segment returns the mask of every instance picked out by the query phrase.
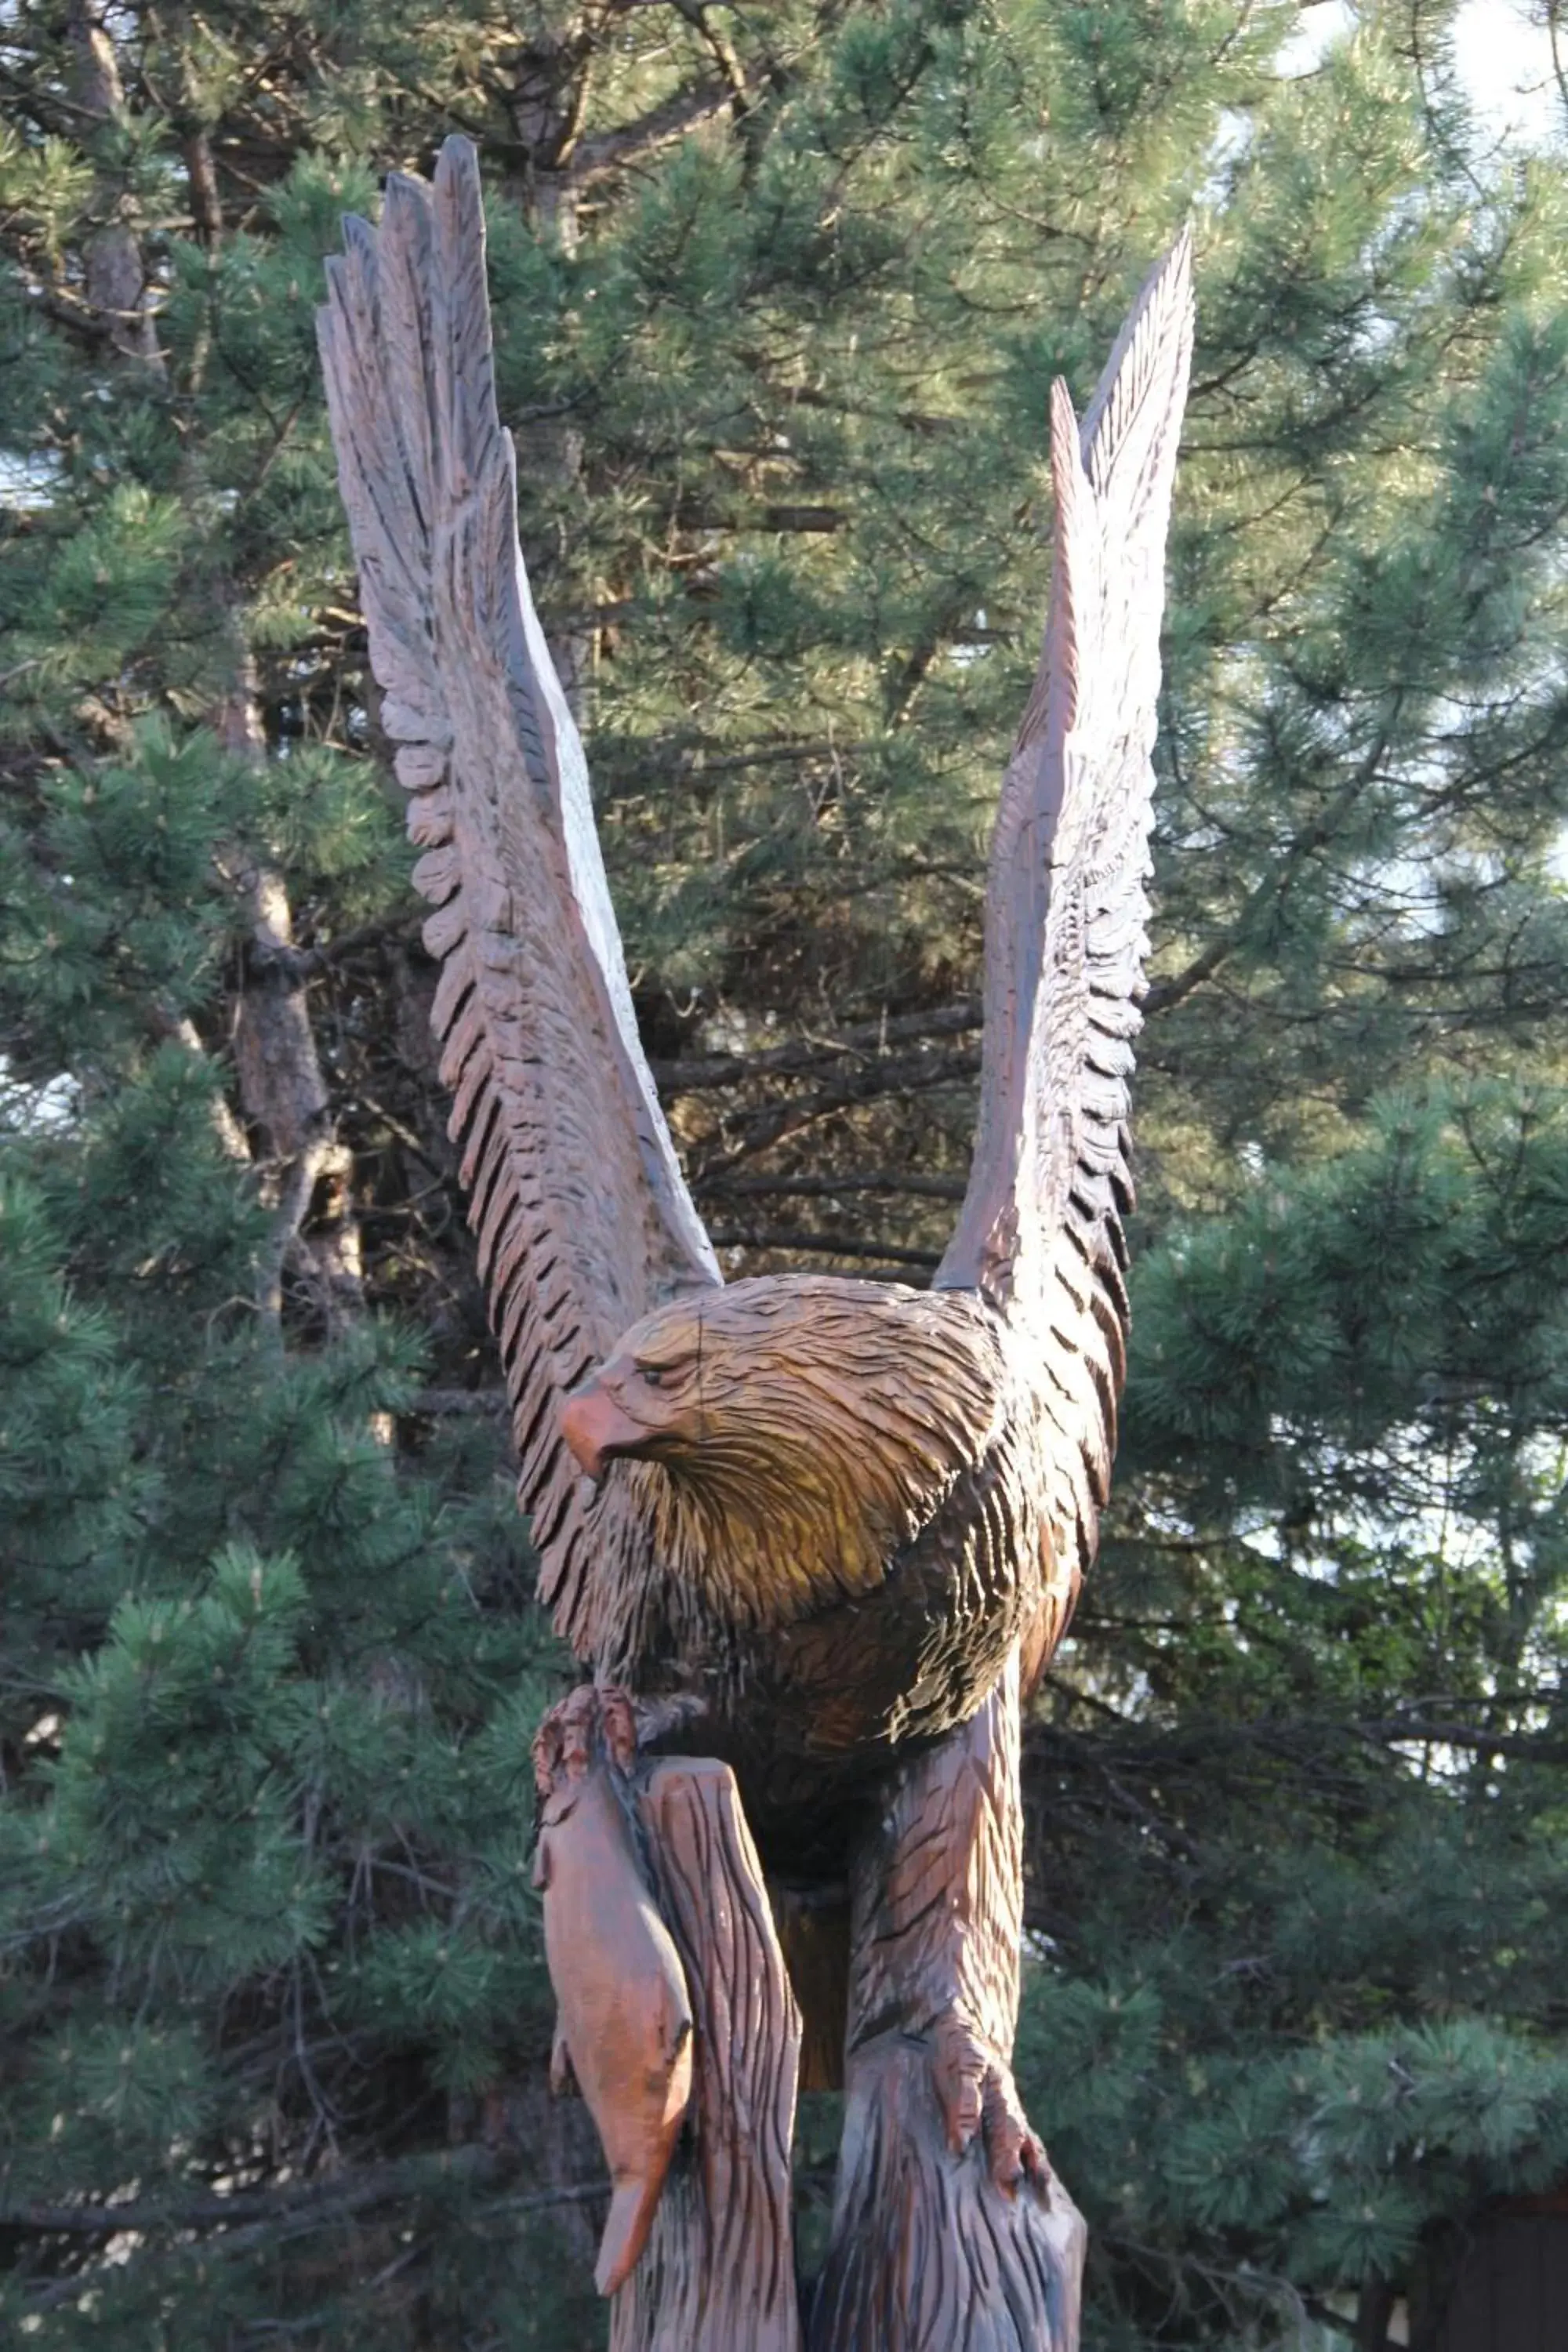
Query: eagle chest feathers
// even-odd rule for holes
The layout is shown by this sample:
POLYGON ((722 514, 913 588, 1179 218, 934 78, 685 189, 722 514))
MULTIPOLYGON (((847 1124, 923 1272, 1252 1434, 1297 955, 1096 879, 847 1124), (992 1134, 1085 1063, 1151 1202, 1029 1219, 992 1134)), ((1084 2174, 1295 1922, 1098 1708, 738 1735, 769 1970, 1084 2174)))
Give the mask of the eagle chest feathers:
POLYGON ((849 1767, 966 1719, 999 1671, 1012 1642, 1042 1605, 1049 1569, 1030 1440, 1035 1417, 1001 1318, 974 1293, 925 1293, 845 1279, 804 1276, 742 1283, 660 1309, 628 1332, 576 1406, 575 1443, 605 1482, 631 1481, 651 1548, 646 1564, 626 1556, 606 1604, 603 1669, 644 1689, 655 1681, 702 1691, 719 1718, 752 1727, 779 1757, 849 1767))

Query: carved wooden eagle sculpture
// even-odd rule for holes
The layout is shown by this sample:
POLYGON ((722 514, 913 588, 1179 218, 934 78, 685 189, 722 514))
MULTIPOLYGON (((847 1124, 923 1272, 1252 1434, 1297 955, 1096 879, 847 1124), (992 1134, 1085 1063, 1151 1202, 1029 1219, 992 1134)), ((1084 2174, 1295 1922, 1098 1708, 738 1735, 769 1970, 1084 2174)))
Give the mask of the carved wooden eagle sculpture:
POLYGON ((1043 656, 1001 792, 987 899, 982 1099, 973 1172, 954 1234, 930 1291, 829 1276, 769 1276, 726 1286, 683 1181, 638 1039, 577 735, 541 630, 517 543, 514 452, 495 404, 479 178, 471 148, 448 142, 433 183, 390 179, 379 230, 351 221, 321 319, 321 349, 384 728, 395 742, 440 980, 433 1008, 469 1212, 513 1410, 520 1485, 555 1624, 598 1679, 700 1704, 700 1746, 733 1762, 764 1863, 784 1874, 841 1873, 858 1795, 911 1743, 935 1743, 972 1719, 1016 1648, 1034 1675, 1065 1628, 1107 1494, 1128 1325, 1122 1220, 1131 1203, 1129 1084, 1141 987, 1164 541, 1191 344, 1190 251, 1184 236, 1143 289, 1081 426, 1059 381, 1051 398, 1056 573, 1043 656))

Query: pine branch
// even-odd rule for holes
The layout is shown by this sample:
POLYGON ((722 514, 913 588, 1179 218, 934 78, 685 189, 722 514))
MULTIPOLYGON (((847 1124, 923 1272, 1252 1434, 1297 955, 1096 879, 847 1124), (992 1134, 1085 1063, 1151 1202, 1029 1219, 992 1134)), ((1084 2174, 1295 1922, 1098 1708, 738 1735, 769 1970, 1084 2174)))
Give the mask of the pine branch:
POLYGON ((466 1416, 504 1417, 510 1410, 510 1401, 505 1391, 500 1388, 468 1390, 442 1387, 435 1387, 417 1391, 407 1407, 408 1413, 435 1418, 466 1416))
MULTIPOLYGON (((37 2203, 0 2206, 0 2230, 98 2241, 130 2233, 143 2237, 176 2236, 200 2247, 232 2253, 336 2225, 351 2216, 458 2186, 481 2187, 510 2170, 491 2149, 472 2146, 438 2156, 395 2160, 328 2180, 273 2190, 240 2190, 226 2196, 208 2194, 180 2200, 134 2200, 96 2206, 37 2203)), ((546 2210, 606 2200, 609 2182, 597 2180, 501 2197, 486 2210, 499 2214, 546 2210)), ((79 2296, 90 2269, 79 2269, 33 2287, 26 2299, 32 2311, 42 2312, 79 2296)))
POLYGON ((751 509, 723 507, 699 498, 684 498, 675 500, 668 518, 678 529, 700 532, 830 535, 847 528, 852 518, 844 509, 819 503, 771 503, 751 509))
POLYGON ((1252 1748, 1297 1760, 1329 1743, 1356 1742, 1379 1747, 1408 1743, 1445 1745, 1521 1761, 1558 1764, 1568 1760, 1568 1738, 1500 1731, 1483 1726, 1404 1716, 1367 1718, 1302 1717, 1236 1723, 1196 1722, 1190 1730, 1159 1729, 1119 1715, 1091 1694, 1073 1689, 1053 1679, 1053 1685, 1071 1703, 1110 1717, 1117 1731, 1098 1742, 1055 1722, 1032 1725, 1027 1744, 1042 1752, 1052 1747, 1088 1758, 1095 1745, 1115 1747, 1120 1769, 1164 1772, 1173 1765, 1212 1763, 1221 1751, 1252 1748))
MULTIPOLYGON (((701 778, 721 773, 742 772, 761 766, 784 762, 827 759, 842 754, 846 747, 830 740, 788 739, 780 742, 765 742, 741 752, 711 755, 701 747, 680 753, 677 765, 679 772, 701 778)), ((602 618, 608 608, 597 608, 595 617, 602 618)), ((630 603, 621 608, 624 612, 637 609, 630 603)))
MULTIPOLYGON (((1317 2296, 1308 2294, 1301 2296, 1302 2308, 1308 2315, 1321 2326, 1358 2346, 1358 2352, 1365 2352, 1357 2321, 1338 2311, 1317 2296)), ((1401 2343, 1380 2329, 1373 2342, 1373 2352, 1405 2352, 1401 2343)), ((1315 5, 1315 0, 1303 0, 1303 5, 1315 5)))
POLYGON ((922 1091, 977 1076, 981 1066, 978 1049, 940 1056, 919 1055, 879 1059, 808 1096, 758 1110, 741 1125, 739 1136, 721 1156, 694 1171, 693 1184, 708 1185, 751 1157, 842 1110, 861 1106, 892 1094, 922 1091))
POLYGON ((692 26, 710 51, 728 84, 737 110, 744 110, 752 104, 752 94, 743 67, 731 39, 721 25, 711 21, 708 8, 699 0, 671 0, 679 14, 692 26))
POLYGON ((332 939, 303 948, 279 940, 252 938, 242 943, 247 971, 278 970, 293 981, 310 978, 336 965, 365 949, 390 940, 417 939, 424 920, 423 911, 400 907, 387 914, 353 927, 332 939))
POLYGON ((847 1193, 877 1192, 961 1202, 967 1187, 965 1178, 922 1175, 905 1171, 883 1171, 838 1176, 734 1177, 716 1180, 697 1189, 725 1198, 739 1196, 835 1197, 847 1193))
POLYGON ((1520 1761, 1555 1764, 1568 1763, 1568 1738, 1507 1733, 1471 1724, 1457 1724, 1396 1717, 1392 1718, 1356 1722, 1347 1727, 1357 1736, 1375 1744, 1415 1742, 1421 1744, 1447 1745, 1520 1761))
POLYGON ((565 175, 574 191, 584 190, 616 170, 642 161, 734 105, 734 94, 725 81, 712 80, 679 92, 631 123, 575 140, 566 162, 565 175))

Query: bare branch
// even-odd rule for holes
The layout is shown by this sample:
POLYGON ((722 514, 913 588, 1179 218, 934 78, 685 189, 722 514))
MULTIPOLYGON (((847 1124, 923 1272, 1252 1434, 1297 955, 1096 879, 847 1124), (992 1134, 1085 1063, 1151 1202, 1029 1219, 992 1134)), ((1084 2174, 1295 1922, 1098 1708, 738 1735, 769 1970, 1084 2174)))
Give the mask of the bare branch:
POLYGON ((915 1267, 934 1268, 939 1262, 939 1252, 904 1248, 834 1231, 813 1232, 770 1228, 716 1229, 710 1235, 715 1248, 736 1247, 763 1251, 773 1250, 815 1255, 872 1260, 915 1267))
POLYGON ((584 189, 614 171, 636 163, 732 105, 734 95, 726 83, 713 80, 679 92, 633 122, 576 140, 566 163, 565 175, 574 191, 584 189))
MULTIPOLYGON (((226 2195, 205 2191, 165 2200, 132 2200, 100 2204, 0 2203, 0 2228, 50 2234, 104 2238, 125 2231, 156 2235, 255 2222, 305 2221, 315 2227, 352 2213, 459 2184, 480 2186, 505 2176, 503 2161, 487 2147, 472 2145, 436 2155, 393 2160, 300 2184, 268 2189, 238 2189, 226 2195)), ((607 2183, 596 2181, 505 2200, 510 2210, 588 2201, 607 2194, 607 2183)))
POLYGON ((966 1179, 889 1171, 837 1176, 771 1176, 716 1178, 699 1190, 726 1198, 735 1196, 837 1197, 841 1194, 873 1192, 957 1202, 963 1199, 966 1187, 966 1179))
POLYGON ((931 1037, 950 1036, 979 1030, 984 1012, 979 999, 965 997, 939 1008, 850 1025, 836 1037, 802 1037, 779 1046, 744 1054, 721 1054, 652 1063, 654 1077, 665 1097, 733 1087, 753 1077, 803 1075, 816 1071, 831 1062, 852 1055, 887 1056, 888 1048, 931 1037))
POLYGON ((761 1108, 742 1121, 729 1146, 694 1172, 692 1182, 712 1184, 742 1162, 837 1113, 892 1094, 921 1092, 977 1076, 981 1066, 978 1048, 943 1055, 920 1054, 880 1056, 818 1088, 814 1094, 761 1108))

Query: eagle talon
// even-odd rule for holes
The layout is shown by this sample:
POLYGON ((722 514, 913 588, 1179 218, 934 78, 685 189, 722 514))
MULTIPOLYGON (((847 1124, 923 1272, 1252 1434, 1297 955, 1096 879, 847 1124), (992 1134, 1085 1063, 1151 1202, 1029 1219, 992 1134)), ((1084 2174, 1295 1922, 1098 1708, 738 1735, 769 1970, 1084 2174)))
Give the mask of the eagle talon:
POLYGON ((991 2178, 1004 2194, 1014 2195, 1022 2180, 1043 2181, 1047 2170, 1043 2147, 1025 2118, 1011 2072, 999 2053, 954 2010, 943 2014, 935 2026, 932 2075, 951 2152, 961 2156, 980 2133, 991 2178))
POLYGON ((620 1686, 581 1685, 544 1715, 531 1746, 536 1786, 542 1801, 556 1793, 563 1780, 569 1785, 582 1782, 602 1756, 624 1775, 633 1769, 642 1742, 637 1703, 620 1686))

